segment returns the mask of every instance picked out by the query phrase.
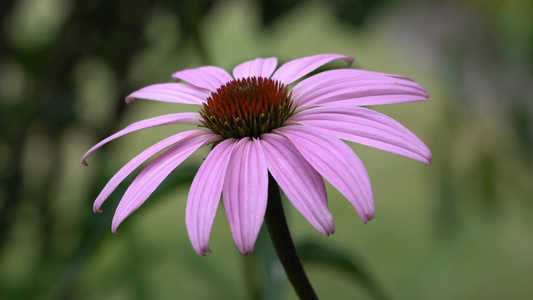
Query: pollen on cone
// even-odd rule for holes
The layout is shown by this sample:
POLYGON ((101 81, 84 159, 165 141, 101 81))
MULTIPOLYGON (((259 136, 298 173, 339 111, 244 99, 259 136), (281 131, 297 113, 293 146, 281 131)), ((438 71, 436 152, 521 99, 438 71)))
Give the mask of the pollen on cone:
POLYGON ((258 137, 262 134, 282 126, 285 120, 291 116, 293 111, 290 95, 286 86, 274 80, 262 77, 250 77, 231 81, 217 89, 217 91, 212 93, 203 106, 201 113, 204 125, 214 132, 228 138, 258 137))

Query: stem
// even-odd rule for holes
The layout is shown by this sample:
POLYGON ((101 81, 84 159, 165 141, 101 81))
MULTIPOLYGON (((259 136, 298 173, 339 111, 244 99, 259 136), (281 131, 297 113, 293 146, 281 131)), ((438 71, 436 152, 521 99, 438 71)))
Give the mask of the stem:
POLYGON ((278 184, 273 177, 269 173, 268 202, 265 217, 265 221, 273 243, 280 261, 284 268, 289 280, 300 299, 318 299, 308 279, 289 232, 283 208, 278 184))

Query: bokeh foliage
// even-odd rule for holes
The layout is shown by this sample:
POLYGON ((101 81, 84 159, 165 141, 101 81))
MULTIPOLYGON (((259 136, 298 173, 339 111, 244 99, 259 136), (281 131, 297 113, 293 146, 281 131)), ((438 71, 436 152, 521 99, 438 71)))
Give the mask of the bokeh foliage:
POLYGON ((529 252, 532 247, 533 149, 533 3, 526 1, 348 1, 142 0, 63 1, 59 0, 2 0, 0 8, 0 299, 168 299, 177 295, 186 298, 231 299, 262 295, 267 299, 294 298, 263 234, 258 241, 256 254, 243 258, 235 250, 223 211, 219 210, 211 238, 214 253, 199 258, 190 247, 184 224, 184 208, 188 184, 208 150, 196 154, 172 174, 142 208, 124 223, 117 238, 109 232, 111 215, 128 183, 123 183, 107 202, 101 215, 92 214, 92 201, 112 174, 139 151, 182 127, 159 128, 125 137, 93 154, 86 169, 78 161, 91 145, 132 121, 170 111, 186 111, 186 107, 138 101, 128 108, 122 100, 126 94, 145 85, 167 81, 172 71, 212 63, 228 69, 247 58, 274 55, 282 61, 316 53, 337 52, 356 56, 356 67, 411 76, 429 89, 430 102, 375 108, 396 118, 426 141, 435 156, 431 167, 353 144, 367 167, 373 183, 377 209, 376 219, 364 227, 339 193, 329 187, 330 205, 337 224, 337 233, 328 239, 319 235, 287 204, 292 230, 317 293, 324 299, 346 298, 439 299, 527 299, 533 297, 533 261, 529 252))

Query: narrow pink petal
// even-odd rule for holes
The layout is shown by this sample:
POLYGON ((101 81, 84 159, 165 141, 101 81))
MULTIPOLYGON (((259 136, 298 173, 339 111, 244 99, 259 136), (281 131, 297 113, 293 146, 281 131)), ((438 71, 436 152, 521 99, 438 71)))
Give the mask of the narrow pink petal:
POLYGON ((297 84, 292 90, 292 95, 293 99, 300 107, 318 105, 374 105, 398 103, 427 100, 428 96, 427 92, 422 86, 411 79, 404 77, 394 75, 351 69, 342 69, 338 70, 332 70, 323 72, 306 79, 297 84))
POLYGON ((273 57, 269 58, 257 58, 257 59, 245 62, 237 66, 233 70, 233 75, 235 79, 246 78, 255 76, 258 77, 262 77, 269 78, 274 71, 277 65, 277 58, 273 57))
POLYGON ((172 75, 172 79, 176 81, 182 80, 187 82, 197 87, 209 90, 209 91, 214 92, 221 86, 233 79, 230 74, 223 69, 213 66, 206 66, 192 69, 187 69, 177 72, 172 75))
POLYGON ((203 135, 208 135, 211 131, 203 130, 191 130, 177 134, 165 139, 153 145, 142 152, 125 165, 111 178, 95 200, 93 207, 95 213, 101 212, 101 207, 105 201, 109 196, 124 179, 143 163, 161 151, 177 144, 192 137, 203 135))
POLYGON ((333 218, 328 208, 327 196, 324 182, 321 176, 306 160, 286 137, 275 134, 262 134, 261 141, 267 161, 268 169, 281 188, 298 211, 307 219, 309 223, 326 236, 334 233, 335 229, 333 218))
POLYGON ((275 130, 288 138, 296 147, 305 159, 327 180, 349 200, 354 207, 365 224, 374 217, 375 210, 371 185, 368 175, 364 166, 352 149, 339 139, 309 127, 298 125, 291 125, 275 130))
POLYGON ((136 98, 167 102, 185 104, 202 105, 210 95, 210 91, 203 89, 184 83, 163 83, 161 84, 156 84, 144 87, 132 93, 126 97, 126 103, 131 104, 136 98))
POLYGON ((391 93, 392 94, 374 95, 369 95, 362 97, 356 96, 356 98, 351 98, 340 95, 344 99, 337 101, 333 101, 330 103, 324 103, 320 104, 314 103, 308 103, 299 106, 300 110, 306 107, 322 105, 324 106, 331 105, 339 106, 343 105, 348 106, 364 106, 373 105, 396 104, 407 103, 412 102, 423 101, 427 101, 427 97, 423 97, 414 95, 399 94, 391 93))
POLYGON ((272 79, 279 81, 287 85, 297 80, 318 68, 323 65, 337 59, 344 59, 350 66, 354 60, 352 57, 336 54, 321 54, 319 55, 309 56, 293 60, 288 62, 283 65, 272 75, 272 79))
POLYGON ((328 106, 326 107, 317 107, 298 112, 288 120, 296 122, 306 125, 318 127, 325 130, 339 138, 351 141, 373 147, 420 161, 429 165, 432 155, 428 147, 414 134, 398 122, 387 116, 372 110, 361 107, 342 107, 328 106))
POLYGON ((268 173, 265 156, 258 140, 248 138, 244 138, 237 143, 233 151, 227 172, 223 188, 223 197, 225 208, 233 238, 240 252, 245 255, 252 253, 266 211, 268 188, 268 173))
POLYGON ((385 82, 390 82, 413 87, 427 94, 425 88, 408 77, 398 75, 376 72, 357 69, 337 69, 333 70, 330 70, 319 73, 305 79, 298 83, 293 89, 293 95, 298 96, 303 93, 308 93, 311 91, 315 91, 316 88, 322 89, 338 83, 345 81, 354 82, 368 80, 382 80, 385 82))
POLYGON ((186 209, 186 224, 189 236, 193 247, 198 254, 204 256, 206 252, 211 252, 209 245, 209 238, 212 226, 220 198, 227 168, 236 139, 227 139, 218 144, 209 154, 199 169, 193 181, 189 192, 186 209))
POLYGON ((119 131, 98 143, 87 151, 82 158, 82 164, 87 165, 86 159, 90 154, 103 145, 110 141, 129 133, 140 130, 152 127, 164 125, 177 124, 182 124, 199 125, 203 124, 200 122, 201 116, 197 113, 176 113, 156 117, 139 121, 131 124, 119 131))
POLYGON ((117 208, 112 221, 112 231, 116 233, 117 228, 123 220, 140 207, 160 184, 175 168, 200 147, 218 140, 221 137, 211 132, 205 134, 191 137, 182 141, 158 157, 145 168, 135 179, 126 191, 117 208))

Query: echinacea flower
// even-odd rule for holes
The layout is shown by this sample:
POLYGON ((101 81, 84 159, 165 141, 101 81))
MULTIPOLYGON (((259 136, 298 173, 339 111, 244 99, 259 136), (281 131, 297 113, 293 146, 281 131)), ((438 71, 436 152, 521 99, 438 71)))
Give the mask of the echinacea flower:
POLYGON ((394 119, 362 106, 388 104, 427 100, 428 94, 421 85, 406 77, 354 69, 337 69, 322 72, 291 85, 319 67, 336 59, 343 59, 350 65, 354 58, 336 54, 322 54, 289 61, 277 69, 277 58, 260 58, 242 63, 233 69, 233 76, 221 68, 209 66, 183 70, 171 75, 176 82, 150 85, 132 93, 125 98, 128 105, 138 98, 199 106, 199 112, 168 114, 136 122, 98 143, 83 156, 82 163, 86 164, 86 157, 99 147, 125 134, 150 127, 173 124, 194 124, 200 128, 176 134, 151 146, 130 161, 116 173, 103 189, 94 203, 94 211, 99 212, 104 201, 127 176, 147 160, 166 149, 142 170, 127 189, 116 210, 112 223, 114 234, 123 220, 140 207, 164 179, 191 154, 201 147, 215 143, 214 147, 200 167, 191 185, 186 206, 186 226, 193 247, 200 256, 209 251, 209 237, 221 194, 234 241, 242 254, 251 254, 266 211, 269 172, 294 206, 312 226, 325 235, 331 235, 335 229, 332 215, 328 209, 328 202, 323 178, 330 182, 352 204, 364 223, 372 219, 375 213, 371 184, 364 165, 350 147, 340 139, 373 147, 430 164, 431 152, 421 140, 394 119))

